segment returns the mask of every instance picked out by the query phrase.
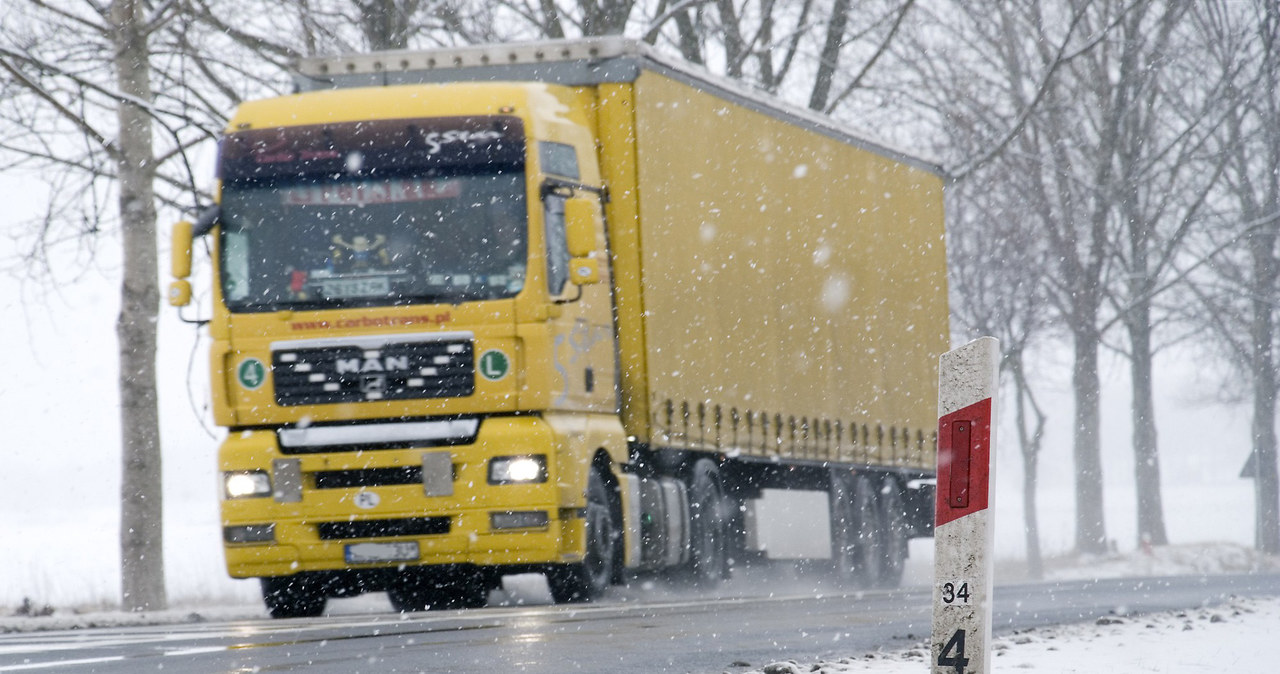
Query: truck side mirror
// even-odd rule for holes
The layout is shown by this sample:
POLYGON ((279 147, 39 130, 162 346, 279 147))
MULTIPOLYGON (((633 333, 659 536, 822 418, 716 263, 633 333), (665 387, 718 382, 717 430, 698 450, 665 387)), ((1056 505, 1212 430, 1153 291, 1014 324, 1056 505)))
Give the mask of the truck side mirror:
POLYGON ((565 203, 565 215, 566 241, 569 254, 573 258, 581 258, 589 256, 596 249, 596 240, 597 224, 599 220, 599 207, 593 200, 575 197, 568 199, 565 203))
POLYGON ((180 221, 173 225, 171 240, 171 275, 176 279, 187 279, 191 274, 192 261, 193 225, 190 221, 180 221))
POLYGON ((187 306, 191 300, 191 286, 187 278, 191 274, 192 260, 193 224, 188 221, 181 221, 173 225, 171 240, 171 274, 175 279, 170 286, 168 294, 168 301, 171 306, 180 307, 187 306))

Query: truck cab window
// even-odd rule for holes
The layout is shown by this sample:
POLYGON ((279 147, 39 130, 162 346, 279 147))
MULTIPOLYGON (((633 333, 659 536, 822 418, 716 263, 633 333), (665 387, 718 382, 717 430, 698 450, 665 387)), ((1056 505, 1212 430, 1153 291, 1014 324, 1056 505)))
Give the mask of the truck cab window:
POLYGON ((553 297, 563 293, 568 280, 569 258, 565 227, 565 207, 566 197, 549 193, 545 200, 544 220, 547 251, 547 276, 548 290, 553 297))
POLYGON ((544 141, 539 143, 539 150, 543 171, 549 174, 577 180, 581 177, 574 146, 562 143, 544 141))

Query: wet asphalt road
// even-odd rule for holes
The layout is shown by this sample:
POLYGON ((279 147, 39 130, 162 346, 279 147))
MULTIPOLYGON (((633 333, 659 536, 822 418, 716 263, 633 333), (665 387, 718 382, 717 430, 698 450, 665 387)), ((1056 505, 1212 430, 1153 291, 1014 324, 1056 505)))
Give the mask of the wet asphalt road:
MULTIPOLYGON (((734 581, 719 597, 673 599, 678 593, 626 588, 599 604, 572 606, 520 606, 404 615, 378 612, 284 621, 263 620, 0 635, 0 672, 37 671, 78 673, 189 672, 525 672, 555 674, 566 672, 736 672, 785 659, 805 661, 846 657, 874 650, 905 648, 928 636, 930 621, 928 588, 888 592, 833 592, 819 596, 763 578, 734 581)), ((1016 585, 996 589, 995 632, 1090 619, 1113 613, 1136 613, 1211 605, 1229 596, 1280 596, 1280 575, 1256 575, 1113 580, 1016 585)))

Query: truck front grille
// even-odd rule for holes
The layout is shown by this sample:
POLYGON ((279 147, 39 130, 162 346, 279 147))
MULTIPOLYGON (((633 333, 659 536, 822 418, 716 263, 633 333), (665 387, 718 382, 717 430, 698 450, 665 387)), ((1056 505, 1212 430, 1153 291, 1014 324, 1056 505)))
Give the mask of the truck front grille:
POLYGON ((425 517, 420 518, 328 522, 318 523, 317 529, 320 540, 336 540, 399 537, 447 534, 450 530, 450 517, 425 517))
POLYGON ((474 346, 468 338, 447 340, 389 343, 373 348, 352 345, 288 348, 272 351, 272 369, 277 404, 287 406, 470 396, 474 391, 474 346))
POLYGON ((423 476, 422 466, 407 466, 403 467, 349 470, 321 471, 313 473, 315 488, 320 489, 334 489, 375 486, 422 484, 423 476))

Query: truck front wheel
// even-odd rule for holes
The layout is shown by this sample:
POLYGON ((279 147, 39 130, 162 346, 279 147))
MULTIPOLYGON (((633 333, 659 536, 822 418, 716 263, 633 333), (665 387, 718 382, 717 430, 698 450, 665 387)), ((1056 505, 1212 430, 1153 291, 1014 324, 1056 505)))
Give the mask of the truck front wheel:
POLYGON ((554 567, 547 574, 547 580, 553 599, 558 603, 584 602, 598 598, 610 585, 615 574, 615 549, 618 539, 618 526, 614 519, 614 511, 606 484, 598 469, 593 469, 588 477, 586 519, 586 551, 582 562, 554 567))
POLYGON ((299 574, 294 576, 274 577, 265 577, 260 579, 264 602, 272 618, 316 617, 322 614, 328 600, 322 587, 309 576, 299 574))

